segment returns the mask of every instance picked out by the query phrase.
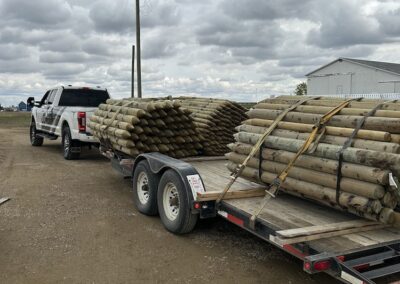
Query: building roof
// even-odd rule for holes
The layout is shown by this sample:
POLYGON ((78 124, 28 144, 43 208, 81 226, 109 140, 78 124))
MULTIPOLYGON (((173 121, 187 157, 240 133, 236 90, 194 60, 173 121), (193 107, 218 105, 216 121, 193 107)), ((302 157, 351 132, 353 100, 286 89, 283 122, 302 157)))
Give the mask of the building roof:
POLYGON ((338 61, 346 61, 352 63, 353 63, 364 66, 369 68, 378 69, 382 71, 387 72, 398 75, 400 75, 400 64, 396 63, 383 62, 377 61, 362 60, 358 59, 346 58, 339 58, 305 75, 306 76, 308 76, 328 66, 337 62, 338 61))

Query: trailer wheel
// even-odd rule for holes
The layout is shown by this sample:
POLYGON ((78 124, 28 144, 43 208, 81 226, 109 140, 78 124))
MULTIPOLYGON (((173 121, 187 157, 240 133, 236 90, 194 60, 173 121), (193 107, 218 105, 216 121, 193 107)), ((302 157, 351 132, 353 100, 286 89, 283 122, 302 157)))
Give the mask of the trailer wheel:
POLYGON ((183 234, 192 231, 195 226, 198 219, 198 214, 194 214, 191 212, 189 195, 179 175, 173 170, 167 170, 161 178, 158 188, 157 198, 158 202, 158 208, 161 220, 165 228, 169 231, 176 234, 183 234))
POLYGON ((148 163, 146 160, 142 160, 136 165, 133 176, 133 199, 136 207, 138 211, 146 215, 153 216, 158 214, 157 201, 157 178, 151 171, 148 163))

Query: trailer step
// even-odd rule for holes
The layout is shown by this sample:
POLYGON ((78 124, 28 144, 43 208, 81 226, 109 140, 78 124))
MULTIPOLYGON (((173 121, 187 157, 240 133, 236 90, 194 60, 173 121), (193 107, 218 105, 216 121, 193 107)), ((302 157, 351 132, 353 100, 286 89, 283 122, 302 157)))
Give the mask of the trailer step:
POLYGON ((398 263, 396 264, 372 270, 362 273, 361 272, 362 276, 368 279, 373 279, 389 275, 396 273, 400 271, 400 263, 398 263))
POLYGON ((387 260, 391 258, 397 257, 398 255, 395 251, 392 250, 379 253, 373 254, 355 259, 349 260, 350 261, 345 261, 343 264, 356 270, 359 270, 356 268, 365 266, 366 265, 372 266, 381 264, 385 262, 387 260))
POLYGON ((399 244, 393 244, 387 246, 376 248, 362 252, 358 252, 351 255, 345 256, 346 261, 337 263, 342 267, 342 272, 347 273, 363 280, 363 283, 376 283, 372 280, 374 279, 393 274, 400 272, 400 255, 399 244))

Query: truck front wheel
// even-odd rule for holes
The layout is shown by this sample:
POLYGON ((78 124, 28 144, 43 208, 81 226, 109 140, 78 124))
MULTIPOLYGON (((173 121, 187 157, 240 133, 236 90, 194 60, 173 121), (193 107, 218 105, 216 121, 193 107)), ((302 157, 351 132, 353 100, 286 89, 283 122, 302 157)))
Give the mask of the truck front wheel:
POLYGON ((161 220, 165 228, 169 231, 176 234, 183 234, 192 231, 196 224, 198 219, 198 214, 193 214, 191 211, 190 199, 187 191, 179 175, 173 170, 167 170, 161 178, 158 188, 157 200, 158 202, 158 208, 161 220))
POLYGON ((64 126, 62 132, 62 141, 63 151, 63 155, 66 160, 74 160, 79 158, 80 154, 79 152, 73 152, 73 149, 71 148, 77 147, 76 143, 72 140, 69 126, 64 126))
POLYGON ((148 162, 146 160, 142 160, 136 165, 133 176, 133 198, 135 205, 139 212, 150 216, 157 215, 158 211, 157 204, 157 182, 158 178, 151 172, 148 162))
POLYGON ((32 146, 42 146, 44 138, 37 135, 37 131, 35 121, 32 121, 30 127, 30 141, 32 146))

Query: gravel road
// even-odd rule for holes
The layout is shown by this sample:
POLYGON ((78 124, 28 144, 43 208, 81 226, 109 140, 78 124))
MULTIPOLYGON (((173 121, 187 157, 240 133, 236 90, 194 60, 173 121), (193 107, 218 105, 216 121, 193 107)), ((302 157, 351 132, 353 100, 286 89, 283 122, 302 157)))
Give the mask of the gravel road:
POLYGON ((11 200, 0 206, 0 271, 2 283, 195 283, 210 281, 216 283, 338 283, 326 275, 309 276, 302 271, 301 262, 219 218, 200 222, 193 233, 183 236, 176 236, 166 231, 157 217, 142 216, 132 205, 130 180, 124 179, 111 169, 109 162, 98 154, 97 149, 85 151, 80 161, 67 161, 62 158, 60 141, 46 141, 42 147, 30 147, 27 128, 0 127, 0 197, 9 196, 11 200))

